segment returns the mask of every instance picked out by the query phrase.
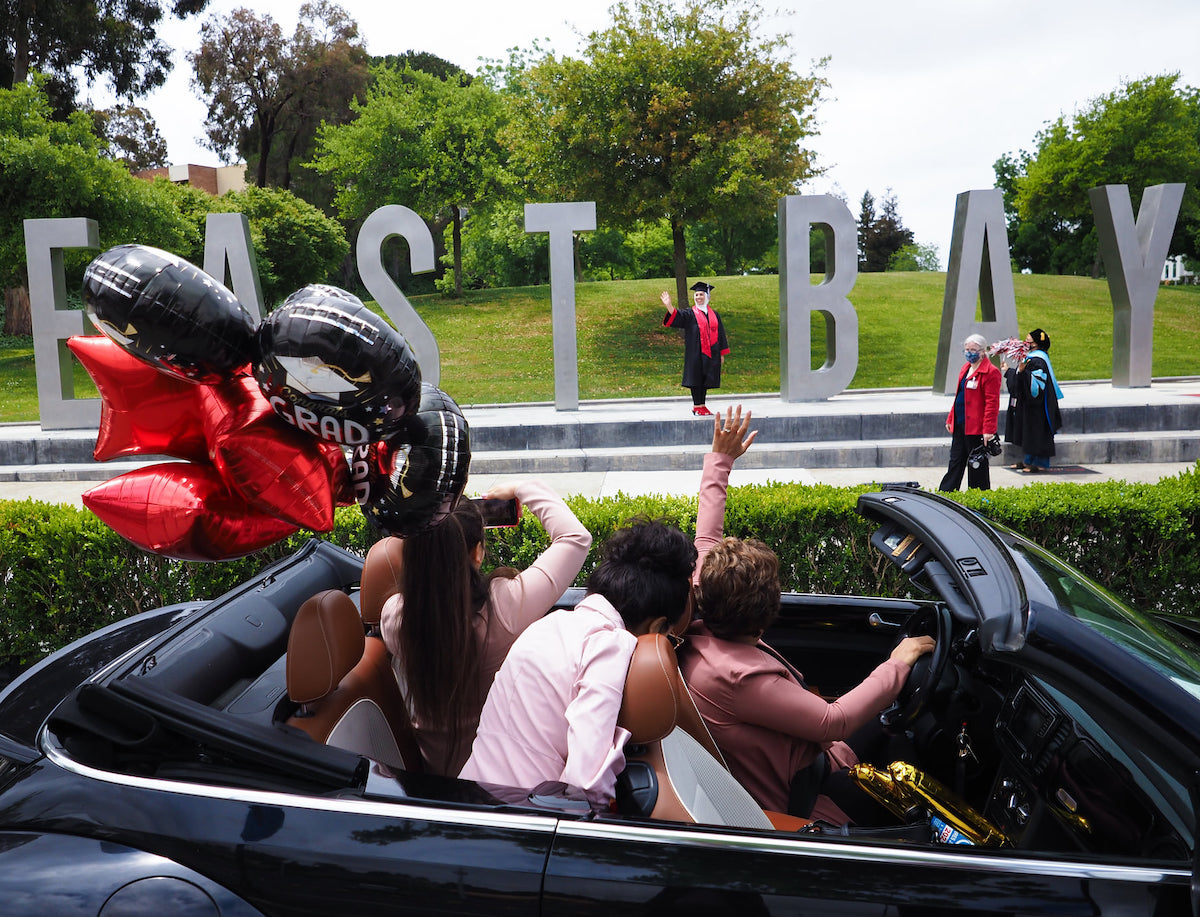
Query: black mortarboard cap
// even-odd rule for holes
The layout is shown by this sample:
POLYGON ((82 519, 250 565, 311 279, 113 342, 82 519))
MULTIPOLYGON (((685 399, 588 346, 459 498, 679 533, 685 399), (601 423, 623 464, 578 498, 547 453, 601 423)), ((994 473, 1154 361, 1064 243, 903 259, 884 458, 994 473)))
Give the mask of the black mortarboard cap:
POLYGON ((713 285, 703 282, 697 282, 690 287, 690 290, 695 291, 701 291, 710 294, 714 288, 713 285))

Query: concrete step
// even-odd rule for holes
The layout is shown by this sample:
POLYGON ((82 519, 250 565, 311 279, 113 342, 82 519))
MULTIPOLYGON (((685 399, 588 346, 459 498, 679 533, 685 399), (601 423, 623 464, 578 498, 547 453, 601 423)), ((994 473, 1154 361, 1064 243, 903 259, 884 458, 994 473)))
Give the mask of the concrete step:
MULTIPOLYGON (((467 405, 463 409, 471 430, 472 471, 478 474, 553 473, 584 471, 650 471, 699 468, 712 437, 713 419, 693 417, 687 399, 661 398, 582 402, 575 411, 556 411, 551 404, 467 405)), ((739 465, 760 468, 860 468, 945 465, 950 442, 943 425, 952 399, 928 389, 854 390, 820 402, 786 403, 775 393, 709 397, 714 410, 740 403, 753 412, 758 440, 739 465)), ((1157 380, 1150 389, 1117 389, 1109 383, 1066 383, 1062 405, 1064 427, 1056 438, 1057 462, 1075 464, 1193 462, 1200 458, 1200 378, 1157 380)), ((0 424, 0 480, 36 480, 48 474, 60 479, 99 480, 162 459, 138 457, 98 465, 91 458, 97 433, 86 430, 44 430, 38 424, 0 424)))
MULTIPOLYGON (((668 446, 579 448, 472 451, 472 474, 503 475, 535 475, 590 472, 694 471, 701 467, 710 442, 668 446)), ((872 443, 859 440, 781 443, 768 441, 760 435, 753 448, 737 462, 744 469, 932 467, 944 466, 948 460, 949 437, 878 440, 872 443)), ((1196 462, 1200 457, 1200 430, 1146 433, 1058 435, 1054 463, 1076 465, 1196 462)), ((133 469, 169 459, 149 458, 135 461, 48 463, 0 465, 0 481, 104 480, 133 469)), ((1019 458, 1016 447, 1006 445, 1003 455, 992 464, 1006 464, 1019 458)))

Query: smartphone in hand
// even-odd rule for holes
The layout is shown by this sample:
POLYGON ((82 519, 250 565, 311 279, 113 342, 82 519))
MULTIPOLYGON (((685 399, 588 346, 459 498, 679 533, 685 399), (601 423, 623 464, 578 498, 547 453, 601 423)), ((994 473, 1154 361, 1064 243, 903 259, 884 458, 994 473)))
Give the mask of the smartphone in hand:
POLYGON ((510 499, 484 498, 472 498, 472 502, 479 508, 486 528, 506 527, 512 527, 519 524, 522 508, 520 503, 516 498, 510 499))

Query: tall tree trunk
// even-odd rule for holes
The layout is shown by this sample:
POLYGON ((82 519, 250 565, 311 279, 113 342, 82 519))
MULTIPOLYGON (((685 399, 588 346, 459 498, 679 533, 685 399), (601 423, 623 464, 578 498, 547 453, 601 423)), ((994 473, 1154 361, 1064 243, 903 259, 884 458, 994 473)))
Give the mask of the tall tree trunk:
POLYGON ((689 299, 687 291, 687 271, 686 242, 683 221, 672 215, 671 223, 673 246, 673 262, 677 291, 677 300, 679 308, 689 306, 689 299))
POLYGON ((28 290, 23 285, 5 289, 3 302, 4 306, 4 314, 3 333, 7 336, 27 336, 32 335, 32 325, 30 304, 28 290))
POLYGON ((24 84, 28 78, 29 62, 29 39, 32 16, 27 4, 17 3, 11 23, 14 45, 12 84, 4 88, 10 88, 24 84))
POLYGON ((256 185, 261 188, 267 187, 267 170, 274 132, 275 119, 273 115, 268 117, 260 119, 259 152, 259 159, 256 172, 256 185))
POLYGON ((462 240, 461 236, 462 224, 462 209, 454 204, 453 209, 452 240, 454 271, 454 296, 458 298, 462 297, 462 240))

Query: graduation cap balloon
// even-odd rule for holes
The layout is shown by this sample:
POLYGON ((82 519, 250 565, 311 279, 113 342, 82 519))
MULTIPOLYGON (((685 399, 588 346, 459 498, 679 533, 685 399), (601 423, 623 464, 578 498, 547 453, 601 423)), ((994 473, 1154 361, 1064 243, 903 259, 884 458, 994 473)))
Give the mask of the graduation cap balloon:
POLYGON ((83 290, 87 313, 96 327, 124 350, 167 374, 196 383, 211 383, 225 379, 252 360, 255 323, 249 312, 222 283, 183 259, 156 248, 132 244, 113 247, 89 263, 84 275, 83 290))
POLYGON ((459 407, 447 394, 431 384, 423 383, 419 408, 396 437, 356 449, 352 461, 353 481, 363 513, 373 526, 390 535, 407 536, 421 533, 437 525, 453 511, 466 485, 470 461, 469 427, 459 407))
POLYGON ((294 293, 259 325, 257 336, 258 356, 252 368, 255 379, 276 413, 288 423, 323 440, 353 447, 376 441, 398 432, 404 419, 416 410, 421 394, 420 370, 412 351, 402 335, 348 292, 325 285, 311 285, 294 293))

